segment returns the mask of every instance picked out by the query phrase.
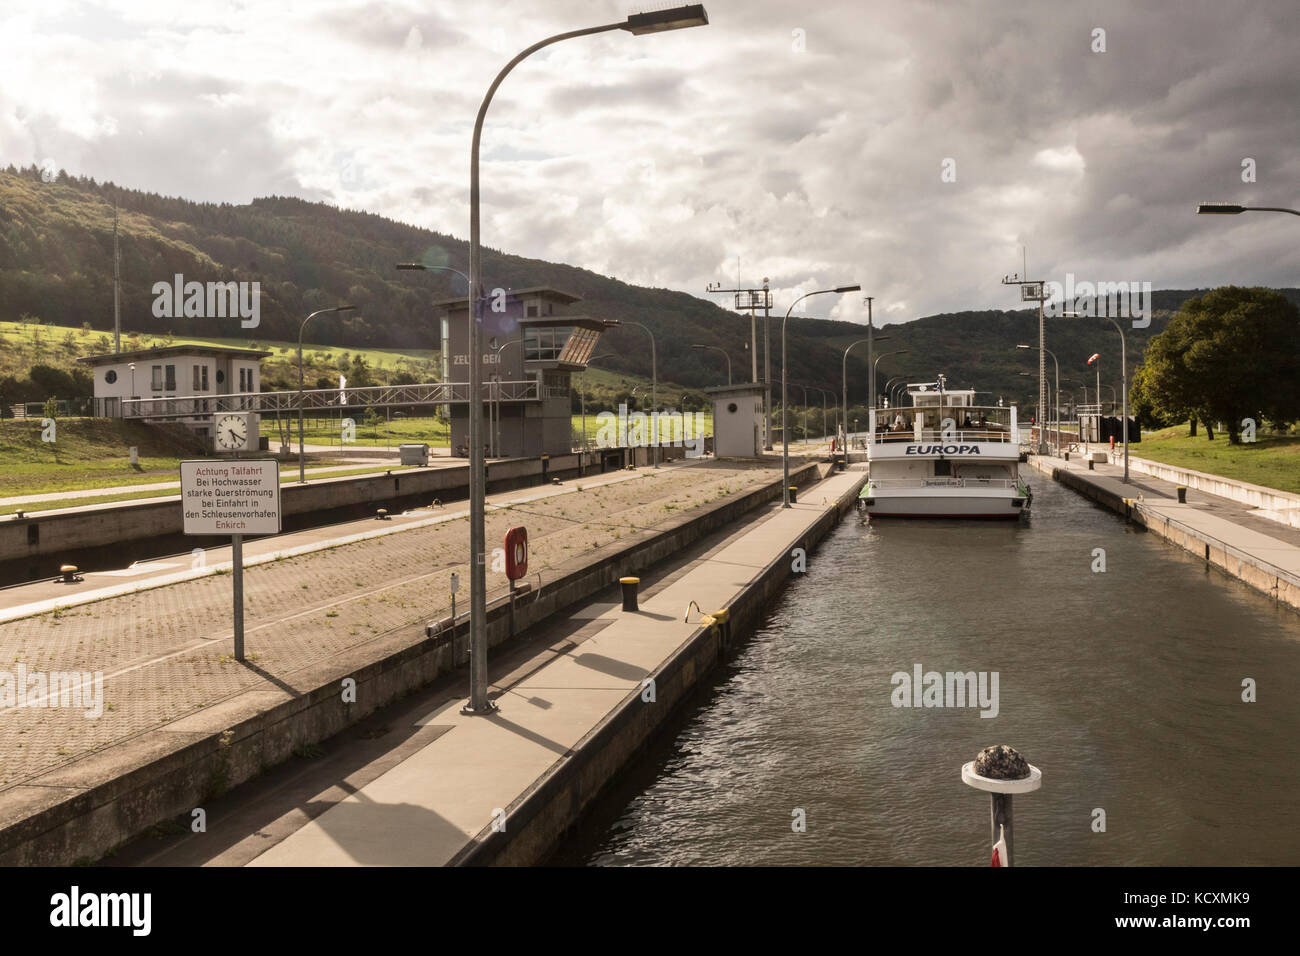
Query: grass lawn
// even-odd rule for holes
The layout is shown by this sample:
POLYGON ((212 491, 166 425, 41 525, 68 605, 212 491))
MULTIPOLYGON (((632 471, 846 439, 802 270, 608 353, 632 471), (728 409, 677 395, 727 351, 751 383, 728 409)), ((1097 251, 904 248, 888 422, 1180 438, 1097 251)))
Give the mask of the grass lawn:
MULTIPOLYGON (((355 440, 348 442, 346 446, 375 447, 396 446, 403 443, 427 443, 432 447, 448 447, 450 442, 449 424, 434 417, 401 417, 388 422, 382 420, 374 426, 366 425, 362 419, 362 412, 358 411, 355 418, 355 440)), ((343 446, 341 418, 317 419, 306 418, 304 422, 304 439, 306 444, 343 446)), ((269 437, 273 450, 280 440, 280 431, 274 418, 264 417, 261 421, 260 435, 269 437)), ((295 446, 298 439, 296 418, 287 430, 290 444, 295 446)))
POLYGON ((1255 442, 1229 446, 1226 432, 1216 432, 1214 441, 1207 440, 1203 426, 1196 437, 1189 437, 1186 424, 1154 432, 1144 432, 1141 443, 1130 447, 1130 455, 1293 493, 1300 493, 1300 437, 1260 435, 1255 442))

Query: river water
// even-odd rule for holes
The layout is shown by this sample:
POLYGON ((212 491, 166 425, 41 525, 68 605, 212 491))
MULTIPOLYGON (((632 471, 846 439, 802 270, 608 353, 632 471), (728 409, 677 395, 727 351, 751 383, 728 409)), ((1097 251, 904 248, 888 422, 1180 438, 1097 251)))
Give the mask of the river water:
POLYGON ((1040 791, 1014 798, 1017 865, 1300 864, 1300 617, 1045 478, 1034 475, 1033 516, 1020 524, 901 521, 864 524, 851 515, 810 555, 807 573, 792 582, 756 633, 590 816, 555 862, 602 865, 988 865, 989 797, 961 783, 960 767, 987 744, 1013 745, 1044 774, 1040 791), (979 707, 895 707, 895 672, 911 674, 918 663, 925 671, 998 672, 998 716, 981 718, 979 707), (1242 702, 1244 678, 1257 681, 1257 703, 1242 702), (805 832, 794 831, 797 810, 803 813, 805 832), (1099 547, 1107 570, 1094 572, 1099 547))

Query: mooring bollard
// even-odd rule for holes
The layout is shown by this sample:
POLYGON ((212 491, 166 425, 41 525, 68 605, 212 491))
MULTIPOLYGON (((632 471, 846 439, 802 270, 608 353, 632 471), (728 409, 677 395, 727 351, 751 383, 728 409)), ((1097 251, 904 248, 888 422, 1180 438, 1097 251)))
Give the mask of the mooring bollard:
POLYGON ((1186 503, 1187 490, 1188 490, 1186 486, 1177 486, 1176 490, 1178 503, 1186 503))
POLYGON ((788 490, 789 494, 789 499, 792 504, 797 502, 797 498, 798 486, 789 486, 788 490))
POLYGON ((628 576, 620 578, 620 583, 622 590, 622 611, 627 612, 638 612, 638 594, 639 578, 628 576))
POLYGON ((65 564, 60 566, 61 583, 78 583, 84 579, 79 575, 77 566, 70 564, 65 564))
POLYGON ((376 520, 390 520, 387 509, 381 508, 377 510, 376 516, 376 520))
POLYGON ((1087 461, 1087 466, 1088 470, 1095 470, 1094 466, 1095 464, 1094 460, 1090 456, 1087 461))
POLYGON ((1042 775, 1039 769, 1029 764, 1015 749, 1005 745, 985 747, 974 760, 963 765, 961 772, 963 782, 975 789, 991 793, 991 841, 993 845, 992 866, 1012 867, 1014 863, 1012 795, 1032 792, 1040 788, 1042 775))

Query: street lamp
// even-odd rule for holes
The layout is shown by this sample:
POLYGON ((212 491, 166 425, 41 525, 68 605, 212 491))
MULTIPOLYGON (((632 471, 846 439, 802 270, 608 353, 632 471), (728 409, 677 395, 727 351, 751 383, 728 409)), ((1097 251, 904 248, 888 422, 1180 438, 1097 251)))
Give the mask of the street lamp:
POLYGON ((647 333, 650 339, 652 351, 652 395, 651 424, 653 456, 653 467, 657 469, 659 465, 659 448, 657 394, 657 362, 655 338, 652 331, 642 323, 629 320, 627 324, 637 326, 647 333))
POLYGON ((472 136, 470 172, 470 199, 469 298, 471 319, 469 350, 470 374, 469 430, 470 458, 469 481, 470 513, 470 634, 471 654, 470 697, 462 712, 473 715, 491 714, 497 708, 487 697, 486 567, 485 516, 485 465, 482 442, 483 423, 481 401, 482 312, 479 161, 482 129, 487 111, 497 89, 514 67, 534 53, 559 41, 621 29, 637 36, 708 24, 708 17, 702 4, 691 4, 667 9, 635 14, 621 22, 562 33, 533 44, 510 60, 498 74, 488 89, 477 114, 472 136))
MULTIPOLYGON (((1060 387, 1059 364, 1055 355, 1051 350, 1044 347, 1044 351, 1053 358, 1055 373, 1055 412, 1057 445, 1059 450, 1060 439, 1059 435, 1060 429, 1060 387)), ((1032 350, 1031 346, 1027 344, 1018 344, 1015 349, 1022 350, 1032 350)))
POLYGON ((694 344, 690 347, 695 350, 715 350, 723 354, 727 362, 728 380, 728 385, 732 385, 732 372, 731 361, 728 353, 722 347, 700 344, 694 344))
POLYGON ((299 459, 300 483, 305 483, 305 465, 303 407, 304 374, 303 369, 303 333, 310 320, 318 315, 328 313, 341 313, 355 310, 356 306, 348 305, 342 305, 334 307, 318 310, 308 315, 300 325, 297 354, 299 377, 298 400, 299 448, 299 459))
MULTIPOLYGON (((878 364, 880 360, 891 355, 903 354, 908 352, 908 349, 902 349, 882 354, 875 358, 873 365, 873 379, 875 378, 878 364)), ((873 406, 878 405, 878 400, 877 396, 872 396, 873 406)), ((881 336, 877 341, 887 337, 881 336)))
POLYGON ((1300 211, 1281 207, 1270 207, 1248 206, 1236 204, 1213 202, 1204 202, 1197 205, 1197 214, 1239 214, 1246 211, 1269 211, 1294 214, 1300 216, 1300 211))
POLYGON ((807 293, 792 302, 782 321, 782 416, 783 438, 783 508, 790 508, 788 448, 789 444, 787 398, 787 349, 786 326, 791 311, 798 302, 813 295, 834 293, 839 294, 860 291, 860 284, 807 293))
MULTIPOLYGON (((1128 435, 1129 429, 1127 397, 1128 393, 1126 367, 1126 340, 1123 329, 1116 320, 1108 315, 1099 317, 1106 318, 1114 327, 1121 337, 1122 415, 1122 426, 1124 465, 1123 480, 1126 484, 1129 480, 1129 444, 1128 435)), ((1069 318, 1095 318, 1099 316, 1088 316, 1075 312, 1063 312, 1061 316, 1069 318)), ((1098 405, 1100 408, 1100 392, 1098 392, 1098 405)))

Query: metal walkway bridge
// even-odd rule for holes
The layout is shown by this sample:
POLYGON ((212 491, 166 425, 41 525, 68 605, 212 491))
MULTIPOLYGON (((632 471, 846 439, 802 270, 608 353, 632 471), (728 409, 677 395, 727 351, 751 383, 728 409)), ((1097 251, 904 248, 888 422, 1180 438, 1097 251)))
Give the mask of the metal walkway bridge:
MULTIPOLYGON (((466 404, 469 400, 469 383, 448 382, 408 385, 390 385, 341 389, 337 388, 161 398, 122 399, 122 417, 128 419, 151 420, 196 418, 231 412, 255 412, 270 416, 296 414, 301 406, 304 412, 425 405, 466 404)), ((521 402, 540 401, 543 396, 541 383, 534 379, 520 381, 484 382, 481 393, 483 402, 521 402)))

